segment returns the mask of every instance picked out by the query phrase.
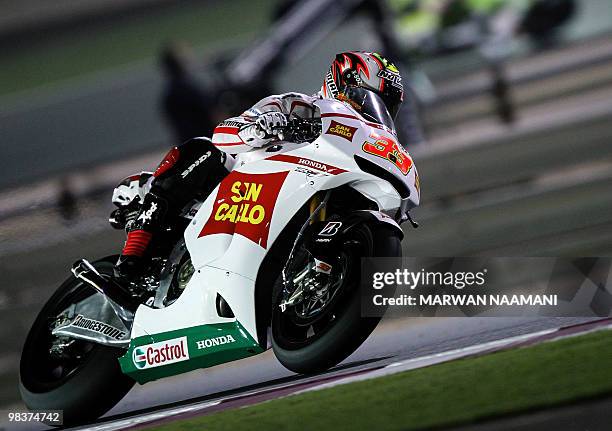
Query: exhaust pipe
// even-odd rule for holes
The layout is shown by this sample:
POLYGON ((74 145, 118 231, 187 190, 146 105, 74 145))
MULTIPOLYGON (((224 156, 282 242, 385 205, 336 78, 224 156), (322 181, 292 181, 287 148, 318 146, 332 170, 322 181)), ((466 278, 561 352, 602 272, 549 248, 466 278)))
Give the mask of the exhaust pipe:
POLYGON ((121 307, 123 307, 134 313, 140 303, 122 287, 111 279, 107 279, 98 272, 88 260, 80 259, 74 263, 71 271, 75 277, 81 280, 112 301, 121 307))

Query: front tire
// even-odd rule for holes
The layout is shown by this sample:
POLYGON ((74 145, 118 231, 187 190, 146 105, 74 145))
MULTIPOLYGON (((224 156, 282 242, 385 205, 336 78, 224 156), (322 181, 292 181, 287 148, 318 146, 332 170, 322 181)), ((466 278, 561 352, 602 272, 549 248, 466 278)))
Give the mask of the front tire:
POLYGON ((291 320, 280 309, 280 292, 276 297, 273 303, 272 328, 272 344, 274 353, 281 364, 293 372, 306 374, 323 371, 335 366, 353 353, 368 337, 380 321, 381 317, 361 317, 361 299, 359 290, 361 257, 401 257, 401 241, 396 231, 384 225, 377 224, 373 225, 364 223, 351 230, 351 237, 347 239, 346 244, 358 241, 360 246, 357 255, 353 255, 349 275, 346 279, 346 285, 341 287, 345 293, 333 304, 333 310, 328 310, 332 319, 327 326, 320 328, 320 333, 301 339, 297 328, 293 328, 291 320))
MULTIPOLYGON (((20 365, 20 382, 19 387, 23 401, 30 410, 63 410, 64 425, 72 425, 94 420, 103 415, 121 400, 136 382, 122 373, 117 359, 125 350, 100 345, 82 340, 68 340, 70 351, 58 358, 50 352, 51 345, 58 340, 51 334, 50 323, 70 304, 82 300, 95 293, 92 288, 86 286, 78 279, 71 277, 63 283, 45 305, 35 321, 26 339, 22 353, 20 365)), ((113 257, 92 263, 94 267, 103 274, 112 274, 113 257)))

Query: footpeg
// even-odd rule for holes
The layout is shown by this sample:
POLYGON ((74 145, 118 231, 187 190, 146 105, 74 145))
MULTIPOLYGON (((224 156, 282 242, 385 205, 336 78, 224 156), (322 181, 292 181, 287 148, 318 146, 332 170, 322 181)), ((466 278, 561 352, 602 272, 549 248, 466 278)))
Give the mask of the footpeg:
POLYGON ((74 263, 71 271, 76 278, 80 279, 100 293, 104 295, 109 299, 119 305, 133 312, 137 309, 140 303, 121 286, 112 280, 104 277, 85 259, 81 259, 74 263))

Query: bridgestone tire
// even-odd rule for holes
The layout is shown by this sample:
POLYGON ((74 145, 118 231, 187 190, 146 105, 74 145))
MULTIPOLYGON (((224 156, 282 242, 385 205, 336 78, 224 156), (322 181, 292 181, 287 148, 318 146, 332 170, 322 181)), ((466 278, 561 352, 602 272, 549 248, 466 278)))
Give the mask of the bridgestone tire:
MULTIPOLYGON (((307 346, 293 350, 281 347, 275 336, 274 316, 281 312, 276 305, 273 311, 272 340, 273 351, 280 363, 288 369, 297 373, 307 374, 324 371, 338 364, 352 354, 367 338, 376 327, 381 317, 370 317, 366 318, 361 316, 361 299, 359 289, 359 281, 353 288, 347 304, 333 326, 323 335, 307 346)), ((395 231, 383 225, 364 225, 360 226, 369 233, 371 240, 371 249, 362 257, 401 257, 401 242, 395 231)), ((358 281, 360 274, 356 274, 358 281)))
MULTIPOLYGON (((97 419, 118 403, 136 382, 121 372, 117 358, 125 352, 121 349, 93 344, 83 360, 73 372, 53 383, 37 377, 37 367, 41 368, 45 360, 44 351, 38 344, 50 334, 47 322, 59 313, 71 294, 88 296, 88 292, 82 289, 91 289, 73 277, 63 283, 45 305, 35 321, 25 341, 20 364, 20 382, 19 387, 23 401, 30 410, 63 410, 64 425, 80 424, 97 419)), ((112 257, 93 263, 100 272, 107 273, 112 269, 112 257)))

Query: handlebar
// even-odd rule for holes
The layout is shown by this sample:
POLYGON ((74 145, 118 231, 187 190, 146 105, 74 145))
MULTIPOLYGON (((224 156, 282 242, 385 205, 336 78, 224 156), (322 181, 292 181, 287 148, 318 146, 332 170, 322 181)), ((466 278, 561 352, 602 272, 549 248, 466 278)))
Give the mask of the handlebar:
POLYGON ((279 133, 277 135, 281 140, 285 140, 297 143, 309 142, 312 141, 322 134, 322 123, 320 117, 310 118, 290 118, 287 115, 288 122, 286 126, 275 128, 279 133))

